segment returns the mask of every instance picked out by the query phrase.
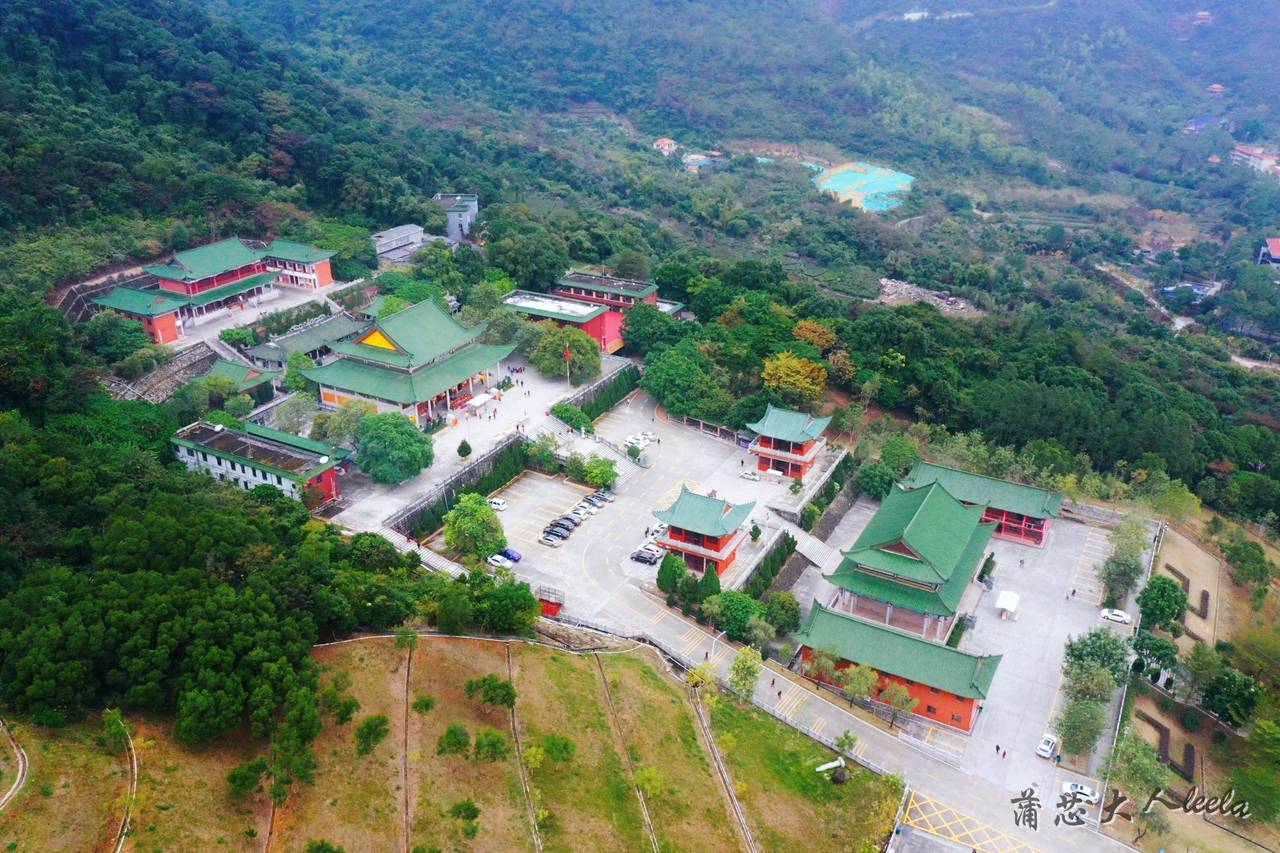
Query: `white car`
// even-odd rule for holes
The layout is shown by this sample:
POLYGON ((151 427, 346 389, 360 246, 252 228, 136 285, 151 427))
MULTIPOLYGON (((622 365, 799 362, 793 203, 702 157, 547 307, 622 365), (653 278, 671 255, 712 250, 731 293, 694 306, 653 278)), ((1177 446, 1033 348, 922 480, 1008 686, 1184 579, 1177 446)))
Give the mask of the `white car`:
POLYGON ((574 510, 581 510, 591 515, 596 514, 599 510, 599 508, 590 503, 583 501, 574 507, 574 510))
POLYGON ((637 436, 645 439, 649 441, 653 441, 657 438, 656 434, 650 431, 641 431, 636 434, 637 436))
POLYGON ((661 522, 651 528, 651 534, 653 538, 661 537, 668 529, 669 525, 665 522, 661 522))
POLYGON ((1125 625, 1131 625, 1133 620, 1131 615, 1124 611, 1116 609, 1103 609, 1099 615, 1102 619, 1125 625))
POLYGON ((1063 795, 1074 796, 1081 802, 1092 804, 1098 803, 1099 799, 1099 795, 1097 791, 1091 787, 1080 783, 1070 782, 1065 782, 1062 786, 1063 795))
POLYGON ((629 446, 634 446, 641 450, 645 449, 651 442, 651 440, 643 435, 637 434, 628 437, 625 443, 629 446))
POLYGON ((486 559, 489 565, 497 568, 508 569, 512 568, 514 564, 510 559, 500 554, 493 554, 486 559))
POLYGON ((762 480, 759 471, 745 470, 740 472, 740 478, 747 480, 758 482, 762 480))
POLYGON ((505 511, 508 505, 504 499, 498 498, 488 498, 488 505, 496 511, 505 511))
POLYGON ((1056 736, 1048 733, 1044 733, 1035 751, 1036 755, 1050 760, 1055 755, 1058 741, 1056 736))

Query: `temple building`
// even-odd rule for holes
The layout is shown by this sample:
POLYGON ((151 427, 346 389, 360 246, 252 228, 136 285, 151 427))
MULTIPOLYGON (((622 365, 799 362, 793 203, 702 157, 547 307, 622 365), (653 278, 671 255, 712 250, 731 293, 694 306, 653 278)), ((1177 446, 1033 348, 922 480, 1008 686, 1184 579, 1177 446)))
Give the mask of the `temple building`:
POLYGON ((795 636, 803 662, 812 662, 815 650, 831 655, 835 660, 837 670, 856 664, 870 666, 881 675, 871 698, 876 698, 891 682, 905 685, 910 696, 918 701, 913 714, 967 732, 972 731, 982 702, 988 695, 1002 656, 980 656, 921 638, 914 634, 871 622, 815 603, 804 625, 795 636))
POLYGON ((1043 548, 1049 530, 1050 520, 1059 515, 1064 496, 1059 492, 970 473, 947 467, 919 461, 899 484, 902 488, 910 490, 938 483, 950 494, 967 506, 984 506, 982 522, 996 524, 994 535, 999 538, 1043 548))
POLYGON ((248 422, 239 430, 201 421, 182 428, 171 439, 176 457, 191 470, 206 470, 216 479, 250 491, 258 485, 272 485, 291 497, 306 501, 309 506, 334 500, 339 496, 339 486, 334 467, 343 451, 320 442, 248 422))
POLYGON ((357 318, 346 312, 340 312, 310 322, 301 328, 266 342, 246 348, 245 353, 255 364, 267 369, 282 370, 287 366, 288 358, 295 352, 301 352, 319 365, 332 357, 331 344, 349 339, 370 328, 370 322, 357 318))
POLYGON ((654 512, 655 517, 668 524, 668 529, 658 538, 657 545, 681 556, 689 567, 696 571, 714 570, 719 576, 734 562, 737 550, 748 535, 743 527, 756 502, 735 505, 721 499, 695 493, 682 486, 679 496, 670 507, 654 512))
POLYGON ((580 300, 601 303, 617 309, 624 310, 642 302, 658 306, 657 285, 652 282, 619 278, 612 276, 570 270, 557 280, 551 290, 553 295, 580 300))
POLYGON ((982 522, 985 506, 965 506, 938 483, 910 490, 894 487, 835 571, 825 577, 840 590, 830 604, 833 608, 934 640, 946 640, 964 593, 973 578, 996 525, 982 522))
POLYGON ((755 423, 746 425, 758 435, 749 445, 749 452, 757 456, 757 466, 760 471, 776 471, 791 477, 803 477, 808 473, 826 442, 823 433, 832 418, 815 418, 805 413, 781 408, 769 404, 763 417, 755 423))
POLYGON ((247 301, 273 298, 275 284, 312 289, 323 287, 333 282, 329 258, 335 253, 302 244, 281 240, 255 246, 236 237, 192 249, 175 253, 168 263, 143 268, 156 279, 157 288, 147 289, 120 286, 93 300, 99 306, 117 311, 140 321, 155 343, 170 343, 184 337, 187 328, 241 306, 247 301))
POLYGON ((248 395, 257 407, 269 401, 275 396, 274 382, 282 377, 281 372, 262 370, 240 362, 219 358, 213 364, 204 378, 215 377, 228 380, 235 385, 236 393, 248 395))
POLYGON ((321 408, 334 409, 351 399, 366 400, 380 412, 400 412, 423 429, 488 389, 491 382, 496 382, 499 363, 511 353, 515 344, 489 345, 478 342, 485 326, 464 327, 428 299, 376 322, 349 341, 333 341, 326 344, 336 357, 328 363, 302 372, 319 386, 321 408))
POLYGON ((474 194, 459 194, 437 193, 432 198, 444 207, 446 216, 446 231, 447 239, 455 244, 467 239, 470 235, 478 214, 478 196, 474 194))

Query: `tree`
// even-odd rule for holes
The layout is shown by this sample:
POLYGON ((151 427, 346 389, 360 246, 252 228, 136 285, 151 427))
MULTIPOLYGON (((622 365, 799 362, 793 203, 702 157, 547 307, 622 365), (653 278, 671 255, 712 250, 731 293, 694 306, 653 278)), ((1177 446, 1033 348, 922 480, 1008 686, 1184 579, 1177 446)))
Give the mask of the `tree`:
POLYGON ((585 465, 585 481, 588 485, 598 488, 611 488, 617 483, 618 477, 615 460, 592 453, 587 459, 585 465))
POLYGON ((744 643, 747 639, 747 626, 752 617, 764 615, 765 605, 745 593, 735 590, 729 590, 704 601, 704 613, 707 609, 707 601, 716 600, 716 605, 711 609, 719 609, 714 621, 717 627, 721 628, 731 640, 744 643))
POLYGON ((266 757, 258 756, 257 758, 239 765, 232 769, 228 774, 226 779, 230 796, 234 799, 241 800, 258 787, 263 774, 267 771, 268 765, 266 757))
POLYGON ((1154 628, 1169 630, 1181 619, 1187 608, 1187 596, 1181 585, 1165 575, 1157 575, 1150 580, 1139 594, 1137 600, 1144 623, 1154 628))
POLYGON ((510 757, 512 750, 510 742, 503 733, 491 728, 481 728, 476 734, 472 758, 478 762, 492 763, 504 760, 510 757))
POLYGON ((377 318, 380 320, 391 316, 411 306, 408 300, 396 295, 384 295, 377 309, 377 318))
POLYGON ((881 461, 891 469, 896 476, 903 473, 919 459, 919 451, 917 445, 910 437, 903 435, 893 435, 886 439, 881 450, 881 461))
POLYGON ((437 740, 437 755, 466 755, 470 750, 471 739, 466 727, 458 723, 454 723, 449 725, 437 740))
POLYGON ((1126 643, 1119 635, 1105 628, 1099 628, 1067 642, 1065 652, 1065 660, 1068 665, 1075 663, 1094 662, 1109 672, 1117 683, 1124 679, 1128 669, 1128 649, 1126 643))
POLYGON ((346 853, 345 848, 339 845, 330 842, 326 840, 309 840, 305 846, 304 853, 346 853))
POLYGON ((1142 661, 1143 667, 1157 671, 1171 669, 1176 666, 1178 649, 1176 644, 1169 640, 1156 636, 1145 630, 1140 630, 1130 641, 1133 650, 1138 659, 1142 661))
POLYGON ((103 733, 103 738, 110 753, 115 754, 123 753, 128 748, 130 731, 119 709, 104 709, 102 713, 103 733))
POLYGON ((614 274, 621 278, 645 281, 649 275, 649 263, 647 259, 642 253, 633 250, 625 252, 619 255, 614 267, 614 274))
POLYGON ((301 371, 316 368, 315 362, 300 350, 289 355, 286 364, 285 376, 283 382, 284 388, 289 391, 300 391, 312 393, 316 390, 316 383, 304 376, 301 371))
POLYGON ((1241 745, 1239 759, 1231 778, 1240 799, 1249 802, 1251 810, 1258 819, 1272 822, 1280 812, 1280 722, 1270 719, 1260 719, 1254 723, 1248 736, 1241 745))
POLYGON ((537 771, 545 763, 546 757, 545 751, 539 746, 534 745, 524 748, 522 752, 524 762, 527 768, 531 771, 537 771))
POLYGON ((919 703, 917 699, 913 698, 906 686, 897 682, 891 682, 881 691, 879 699, 889 705, 891 711, 890 726, 893 727, 898 717, 902 714, 913 712, 919 703))
POLYGON ((697 689, 705 685, 716 686, 717 680, 714 671, 709 662, 704 662, 690 669, 686 675, 686 683, 693 689, 697 689))
POLYGON ((1267 584, 1276 571, 1275 565, 1267 559, 1261 545, 1252 540, 1244 539, 1238 542, 1228 544, 1224 548, 1224 552, 1238 581, 1263 586, 1267 584))
POLYGON ((1106 600, 1115 603, 1122 602, 1137 583, 1143 572, 1140 556, 1132 554, 1123 554, 1118 551, 1106 559, 1099 574, 1104 586, 1106 600))
POLYGON ((746 641, 763 652, 776 635, 775 629, 767 620, 760 616, 752 616, 748 621, 746 628, 746 641))
POLYGON ((559 764, 567 764, 572 761, 576 753, 576 744, 571 738, 557 733, 547 733, 540 739, 540 744, 549 759, 559 764))
POLYGON ((863 700, 871 696, 879 683, 880 675, 874 668, 864 664, 855 664, 835 670, 835 681, 852 705, 856 701, 863 700))
POLYGON ((648 797, 654 797, 663 791, 666 786, 666 780, 661 771, 654 767, 640 767, 635 774, 636 786, 648 797))
POLYGON ((436 706, 436 700, 434 696, 424 694, 417 695, 411 705, 412 709, 415 713, 424 714, 431 712, 436 706))
POLYGON ((430 438, 422 432, 404 415, 394 412, 368 415, 362 421, 357 432, 358 448, 356 463, 376 483, 395 485, 417 474, 433 462, 433 446, 430 438))
MULTIPOLYGON (((411 658, 413 651, 417 648, 419 641, 418 633, 411 627, 403 626, 396 629, 394 633, 395 638, 394 642, 395 648, 407 652, 407 657, 411 658)), ((400 662, 398 657, 394 671, 398 671, 400 662)))
POLYGON ((775 392, 789 405, 806 406, 819 399, 826 391, 827 373, 823 366, 798 356, 791 352, 785 351, 764 359, 762 378, 765 386, 775 392))
POLYGON ((223 405, 223 410, 232 417, 238 419, 244 419, 254 408, 253 400, 248 394, 237 394, 227 399, 223 405))
POLYGON ((272 411, 272 416, 275 427, 294 434, 300 434, 307 421, 316 410, 316 399, 313 395, 305 393, 295 393, 275 407, 272 411))
POLYGON ((812 319, 802 319, 796 323, 792 330, 793 339, 807 343, 824 353, 834 345, 837 340, 837 334, 828 326, 812 319))
POLYGON ((103 310, 94 314, 81 328, 90 349, 109 363, 121 361, 138 350, 151 344, 151 340, 140 322, 110 310, 103 310))
POLYGON ((460 496, 454 508, 445 515, 444 522, 445 543, 451 549, 471 558, 484 558, 505 548, 507 541, 502 525, 495 510, 488 503, 484 496, 476 493, 467 493, 460 496))
POLYGON ((366 417, 377 412, 376 406, 366 400, 352 399, 341 404, 337 410, 331 413, 324 423, 323 440, 337 447, 351 447, 362 423, 366 417))
POLYGON ((1190 649, 1182 655, 1183 685, 1186 697, 1196 702, 1207 688, 1216 680, 1223 669, 1224 664, 1216 651, 1202 641, 1196 641, 1190 649))
POLYGON ((739 651, 733 661, 728 681, 731 690, 743 699, 749 699, 754 691, 756 683, 763 668, 760 651, 750 645, 739 651))
POLYGON ((1161 761, 1155 748, 1126 725, 1117 740, 1108 763, 1106 774, 1112 784, 1121 789, 1132 800, 1144 803, 1153 791, 1162 790, 1168 782, 1170 770, 1161 761))
POLYGON ((530 354, 530 363, 546 377, 565 376, 565 348, 569 350, 569 374, 571 381, 576 384, 599 376, 601 371, 600 347, 597 341, 582 330, 572 326, 548 328, 530 354))
POLYGON ((891 467, 881 461, 861 466, 856 476, 856 483, 859 490, 876 499, 882 499, 888 495, 896 479, 896 473, 891 467))
POLYGON ((472 620, 472 604, 470 598, 463 590, 452 589, 446 593, 437 606, 436 615, 437 628, 444 634, 460 634, 472 620))
POLYGON ((464 459, 468 458, 472 452, 472 447, 466 439, 463 439, 459 444, 457 450, 458 456, 464 459))
POLYGON ((1071 699, 1084 699, 1104 703, 1109 700, 1116 687, 1116 681, 1110 670, 1094 660, 1079 660, 1065 665, 1066 691, 1071 699))
POLYGON ((800 607, 793 593, 789 591, 783 591, 772 594, 766 603, 765 618, 776 630, 779 635, 789 634, 797 630, 800 625, 800 607))
POLYGON ((624 313, 625 321, 622 334, 628 350, 633 351, 640 355, 647 355, 657 347, 674 345, 680 340, 688 326, 657 307, 647 303, 638 303, 624 313))
POLYGON ((1203 707, 1236 726, 1241 726, 1251 718, 1258 701, 1263 692, 1261 685, 1249 676, 1232 667, 1225 667, 1204 691, 1203 707))
POLYGON ((465 691, 468 698, 473 699, 479 697, 484 704, 500 706, 509 710, 514 708, 516 700, 516 692, 512 682, 493 674, 489 674, 481 678, 469 679, 465 682, 465 691))
POLYGON ((698 600, 703 601, 712 596, 720 594, 721 588, 718 575, 714 569, 708 568, 704 570, 698 586, 698 600))
POLYGON ((1080 696, 1069 699, 1058 721, 1058 730, 1062 738, 1061 746, 1064 752, 1071 755, 1086 755, 1093 750, 1106 724, 1105 706, 1095 699, 1080 696))
POLYGON ((379 714, 364 718, 357 726, 355 730, 356 748, 357 755, 366 756, 389 735, 389 719, 386 714, 379 714))
POLYGON ((677 591, 680 581, 687 573, 687 566, 684 560, 674 553, 669 551, 664 553, 657 574, 656 582, 659 589, 664 593, 673 594, 677 591))

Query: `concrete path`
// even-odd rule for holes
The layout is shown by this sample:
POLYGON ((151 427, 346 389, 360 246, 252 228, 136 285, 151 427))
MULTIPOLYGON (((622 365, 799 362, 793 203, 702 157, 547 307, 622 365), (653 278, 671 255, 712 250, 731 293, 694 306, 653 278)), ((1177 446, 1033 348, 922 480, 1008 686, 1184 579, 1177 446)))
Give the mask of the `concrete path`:
POLYGON ((28 760, 24 750, 13 735, 11 730, 0 720, 0 729, 3 729, 17 760, 17 772, 13 783, 5 794, 0 799, 0 810, 2 810, 14 799, 25 783, 28 773, 28 760))

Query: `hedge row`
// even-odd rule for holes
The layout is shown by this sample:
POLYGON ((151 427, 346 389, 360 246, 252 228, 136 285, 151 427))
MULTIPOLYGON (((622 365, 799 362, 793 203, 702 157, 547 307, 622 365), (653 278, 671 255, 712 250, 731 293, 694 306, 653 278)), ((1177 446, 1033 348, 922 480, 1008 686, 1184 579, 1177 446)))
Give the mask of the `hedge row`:
POLYGON ((640 376, 639 371, 635 366, 631 365, 624 369, 613 379, 596 393, 594 397, 581 405, 581 411, 592 421, 599 417, 615 405, 638 386, 640 376))
POLYGON ((817 493, 811 501, 802 508, 800 519, 800 526, 807 531, 811 530, 820 519, 822 514, 853 476, 857 466, 851 454, 846 454, 837 464, 836 468, 821 491, 817 493))
POLYGON ((332 310, 327 302, 317 301, 311 301, 301 305, 268 314, 260 318, 253 324, 253 328, 265 331, 266 339, 282 334, 294 326, 319 317, 329 315, 332 310))
MULTIPOLYGON (((518 442, 504 451, 494 460, 492 469, 472 482, 458 489, 457 495, 468 493, 488 494, 519 476, 527 468, 527 445, 523 442, 518 442)), ((456 501, 456 496, 448 500, 441 499, 427 508, 411 528, 416 539, 433 533, 443 525, 444 517, 456 501)))
POLYGON ((575 405, 559 401, 550 407, 550 414, 572 429, 589 433, 594 433, 593 420, 581 408, 575 405))
POLYGON ((782 538, 770 551, 761 562, 746 585, 744 590, 747 594, 756 599, 761 599, 796 548, 796 539, 784 531, 782 538))

